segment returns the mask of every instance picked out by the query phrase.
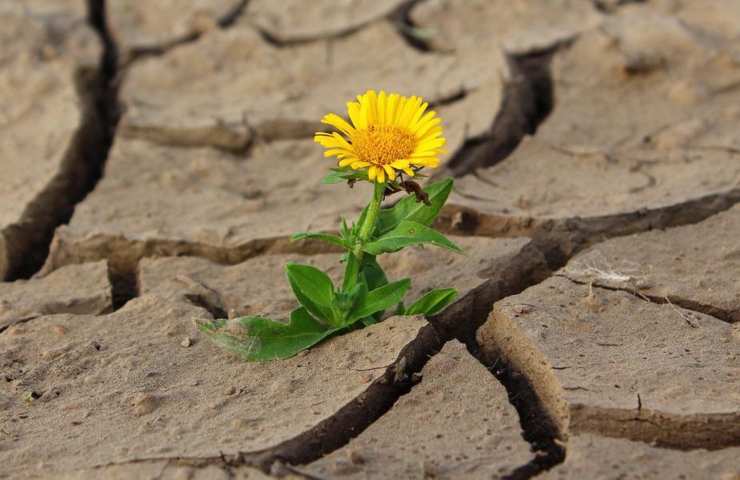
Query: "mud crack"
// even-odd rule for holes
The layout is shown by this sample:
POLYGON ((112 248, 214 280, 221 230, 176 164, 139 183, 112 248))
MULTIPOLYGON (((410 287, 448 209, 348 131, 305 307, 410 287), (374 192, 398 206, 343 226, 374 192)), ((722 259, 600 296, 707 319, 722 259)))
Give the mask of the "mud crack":
POLYGON ((435 50, 429 43, 424 34, 414 22, 411 16, 411 12, 417 5, 426 0, 411 0, 402 4, 388 16, 389 21, 392 23, 398 33, 408 46, 415 49, 420 52, 424 53, 428 53, 435 50))
POLYGON ((88 23, 96 32, 103 47, 101 57, 97 66, 78 66, 74 80, 81 112, 81 122, 67 148, 58 173, 30 204, 22 214, 21 221, 6 228, 0 236, 7 250, 7 259, 0 259, 0 274, 8 281, 29 278, 39 270, 44 263, 56 228, 70 220, 75 208, 95 186, 101 177, 119 118, 119 107, 117 99, 116 66, 118 51, 105 24, 105 5, 102 1, 88 0, 88 23))
POLYGON ((574 433, 592 433, 608 437, 623 438, 653 444, 657 446, 682 450, 702 449, 715 450, 740 445, 740 413, 679 415, 643 408, 633 410, 591 407, 583 405, 572 405, 570 412, 570 430, 574 433))
MULTIPOLYGON (((201 38, 205 32, 198 30, 193 30, 178 37, 173 38, 165 42, 156 44, 148 45, 133 46, 127 51, 122 63, 122 68, 128 68, 132 63, 147 57, 157 56, 161 56, 173 49, 186 44, 194 42, 201 38)), ((224 29, 229 27, 235 23, 243 13, 249 4, 249 0, 241 0, 215 21, 218 28, 224 29)))
POLYGON ((478 329, 486 321, 494 303, 524 290, 543 281, 566 263, 569 256, 559 241, 544 236, 534 240, 515 255, 492 267, 490 279, 430 321, 439 330, 464 342, 472 355, 487 367, 508 392, 510 402, 518 412, 524 440, 531 444, 536 456, 531 462, 520 467, 507 478, 516 479, 530 478, 564 461, 565 451, 562 445, 563 437, 536 393, 528 377, 521 374, 500 356, 492 357, 482 351, 475 337, 478 329))
POLYGON ((560 43, 546 49, 520 54, 508 54, 507 59, 511 75, 504 87, 502 104, 488 132, 482 135, 467 139, 460 149, 454 154, 448 163, 449 173, 456 178, 473 172, 477 169, 491 167, 508 157, 516 148, 526 135, 534 135, 539 125, 550 115, 555 103, 555 95, 550 66, 555 53, 566 44, 560 43))
POLYGON ((347 404, 333 415, 307 431, 274 447, 261 451, 243 452, 207 457, 159 457, 139 459, 126 462, 101 465, 94 468, 98 470, 117 465, 123 465, 135 463, 153 463, 165 461, 174 465, 183 465, 199 468, 214 465, 227 469, 236 469, 242 466, 257 468, 268 474, 277 474, 281 476, 286 473, 297 474, 309 479, 314 477, 292 466, 310 463, 345 445, 353 438, 358 435, 390 409, 401 396, 410 391, 416 378, 414 374, 419 372, 431 357, 441 349, 444 341, 430 324, 422 327, 415 339, 402 350, 394 363, 386 367, 384 375, 373 382, 364 393, 347 404))
MULTIPOLYGON (((659 305, 667 305, 709 316, 728 323, 734 323, 740 320, 740 311, 724 309, 692 300, 688 298, 680 297, 672 295, 659 296, 642 292, 637 286, 629 287, 616 287, 602 284, 597 281, 593 282, 575 279, 569 276, 565 273, 560 273, 555 275, 565 279, 575 284, 582 285, 590 285, 597 288, 610 291, 619 291, 628 293, 642 300, 659 305)), ((678 313, 690 326, 696 327, 689 315, 676 309, 678 313)))

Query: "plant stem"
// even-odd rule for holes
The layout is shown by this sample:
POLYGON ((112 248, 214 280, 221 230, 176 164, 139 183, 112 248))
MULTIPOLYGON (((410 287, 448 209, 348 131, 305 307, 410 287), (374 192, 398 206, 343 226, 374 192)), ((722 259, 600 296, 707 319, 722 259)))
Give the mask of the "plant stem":
POLYGON ((364 244, 369 240, 376 226, 378 216, 386 187, 385 183, 375 183, 373 197, 368 207, 363 223, 360 227, 356 244, 353 250, 348 253, 343 284, 343 290, 348 291, 356 285, 364 253, 363 248, 364 244))
POLYGON ((355 249, 355 253, 361 260, 362 248, 367 241, 369 239, 375 228, 381 204, 383 199, 386 186, 385 183, 375 183, 373 198, 369 204, 367 213, 364 224, 361 227, 358 236, 358 243, 355 249))

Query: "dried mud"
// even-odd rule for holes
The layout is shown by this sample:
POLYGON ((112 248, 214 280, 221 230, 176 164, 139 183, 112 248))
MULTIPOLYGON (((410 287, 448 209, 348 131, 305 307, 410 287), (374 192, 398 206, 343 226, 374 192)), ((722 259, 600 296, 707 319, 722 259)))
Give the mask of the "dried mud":
POLYGON ((700 2, 408 0, 285 2, 254 0, 199 0, 184 7, 177 2, 30 0, 0 5, 6 47, 0 55, 0 125, 6 133, 0 151, 0 375, 0 478, 302 479, 331 478, 736 478, 740 473, 740 322, 740 108, 740 8, 735 0, 718 0, 705 9, 700 2), (455 189, 436 226, 465 247, 465 257, 417 247, 380 261, 392 278, 413 277, 412 296, 450 285, 462 292, 455 304, 431 318, 398 317, 337 337, 286 361, 245 365, 201 336, 195 322, 257 313, 282 318, 295 306, 281 268, 288 259, 318 266, 339 277, 338 251, 314 242, 289 242, 295 230, 336 230, 340 216, 357 215, 370 191, 319 185, 328 165, 311 140, 321 117, 367 87, 425 96, 445 121, 448 150, 435 177, 456 176, 455 189))

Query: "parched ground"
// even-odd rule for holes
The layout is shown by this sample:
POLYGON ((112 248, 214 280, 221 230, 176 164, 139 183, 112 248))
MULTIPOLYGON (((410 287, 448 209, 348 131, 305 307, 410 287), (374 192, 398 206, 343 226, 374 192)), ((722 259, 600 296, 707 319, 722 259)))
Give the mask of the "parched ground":
POLYGON ((740 2, 661 0, 161 0, 28 0, 0 2, 0 280, 0 478, 295 479, 551 478, 564 479, 740 479, 740 2), (456 176, 455 189, 436 226, 465 247, 465 257, 425 248, 380 259, 391 277, 412 276, 415 296, 435 287, 454 286, 462 292, 458 301, 435 318, 397 317, 331 340, 286 361, 246 365, 210 343, 197 330, 194 322, 246 314, 286 315, 295 305, 281 271, 286 260, 310 263, 339 276, 338 254, 319 244, 287 240, 292 231, 335 229, 340 215, 356 215, 368 197, 368 188, 319 185, 329 165, 311 139, 321 117, 370 87, 425 96, 444 120, 449 150, 434 177, 456 176))

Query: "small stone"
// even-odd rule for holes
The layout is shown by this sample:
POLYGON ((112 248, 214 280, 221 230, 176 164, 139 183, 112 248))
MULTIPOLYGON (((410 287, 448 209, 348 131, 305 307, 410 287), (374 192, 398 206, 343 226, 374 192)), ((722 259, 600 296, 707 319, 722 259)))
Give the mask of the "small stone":
POLYGON ((653 287, 653 285, 649 280, 645 279, 639 279, 635 282, 635 286, 640 290, 649 289, 653 287))
POLYGON ((57 335, 62 336, 66 334, 67 330, 64 326, 60 325, 53 325, 51 328, 52 332, 56 334, 57 335))
POLYGON ((141 416, 151 413, 159 407, 160 399, 153 394, 139 393, 131 397, 130 403, 133 408, 134 415, 141 416))
POLYGON ((361 465, 365 463, 365 459, 364 457, 359 451, 355 450, 351 450, 349 453, 349 458, 351 462, 355 465, 361 465))
POLYGON ((225 395, 230 396, 235 394, 236 392, 236 390, 234 386, 231 386, 225 390, 225 395))
POLYGON ((359 472, 359 467, 356 465, 344 459, 337 459, 334 463, 333 470, 336 475, 348 475, 359 472))
POLYGON ((26 329, 22 326, 17 325, 11 327, 6 330, 6 335, 11 336, 19 336, 23 335, 26 331, 26 329))
POLYGON ((193 30, 201 34, 211 31, 215 30, 218 26, 216 19, 206 11, 197 11, 193 16, 190 23, 193 30))
POLYGON ((515 305, 512 309, 518 314, 525 314, 530 313, 533 309, 534 308, 530 305, 521 304, 519 305, 515 305))
POLYGON ((192 341, 190 337, 185 337, 181 343, 180 344, 181 346, 186 348, 191 346, 192 345, 192 341))

